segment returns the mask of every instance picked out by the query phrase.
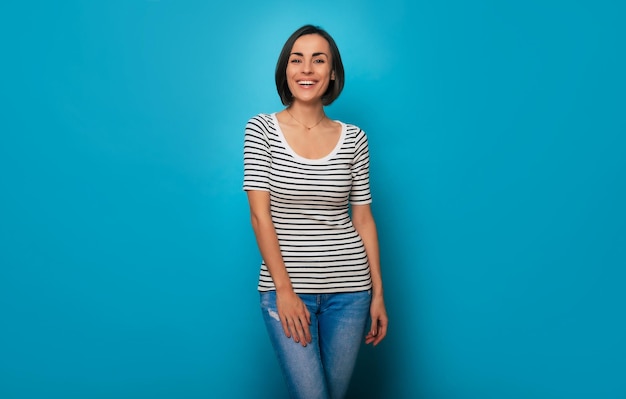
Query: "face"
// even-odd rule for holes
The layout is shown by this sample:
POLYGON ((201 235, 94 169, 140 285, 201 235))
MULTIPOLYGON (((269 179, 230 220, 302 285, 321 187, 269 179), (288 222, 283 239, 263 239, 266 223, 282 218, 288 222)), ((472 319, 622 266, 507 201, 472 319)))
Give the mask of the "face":
POLYGON ((330 80, 334 80, 330 47, 327 41, 321 36, 317 34, 310 34, 299 37, 295 42, 291 51, 286 70, 287 83, 290 90, 294 97, 294 102, 298 101, 307 103, 320 101, 329 86, 330 80))

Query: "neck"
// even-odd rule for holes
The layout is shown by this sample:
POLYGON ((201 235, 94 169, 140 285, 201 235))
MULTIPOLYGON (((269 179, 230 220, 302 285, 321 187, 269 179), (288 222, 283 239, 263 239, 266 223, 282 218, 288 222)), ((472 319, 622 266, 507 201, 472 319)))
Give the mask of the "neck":
POLYGON ((312 126, 320 122, 325 116, 324 109, 320 102, 320 104, 311 105, 307 104, 294 103, 287 107, 287 112, 299 123, 304 125, 308 127, 312 126))

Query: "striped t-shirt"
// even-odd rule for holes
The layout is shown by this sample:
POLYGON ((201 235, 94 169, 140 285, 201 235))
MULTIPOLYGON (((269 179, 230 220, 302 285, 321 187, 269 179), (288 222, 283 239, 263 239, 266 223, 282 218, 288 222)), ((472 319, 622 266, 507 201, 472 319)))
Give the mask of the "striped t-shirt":
MULTIPOLYGON (((349 204, 367 204, 371 202, 369 183, 369 155, 366 134, 356 126, 340 122, 342 127, 340 138, 335 148, 322 159, 306 159, 296 154, 288 144, 280 128, 275 114, 259 114, 248 121, 245 131, 244 150, 244 190, 256 190, 269 191, 272 220, 277 234, 283 259, 295 293, 329 293, 362 291, 372 288, 368 262, 363 243, 352 223, 348 212, 349 204)), ((258 286, 259 291, 270 291, 276 289, 264 262, 262 261, 258 286)))

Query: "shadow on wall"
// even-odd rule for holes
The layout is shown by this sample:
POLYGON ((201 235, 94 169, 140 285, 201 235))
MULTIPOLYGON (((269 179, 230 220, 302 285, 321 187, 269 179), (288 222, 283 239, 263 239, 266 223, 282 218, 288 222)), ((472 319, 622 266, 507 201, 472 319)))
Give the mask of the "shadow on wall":
MULTIPOLYGON (((383 152, 376 146, 377 138, 370 140, 370 151, 374 158, 375 166, 372 171, 372 193, 374 200, 372 207, 377 226, 381 253, 381 263, 385 292, 385 302, 390 323, 387 337, 376 347, 363 344, 357 362, 347 397, 348 399, 413 398, 416 393, 411 387, 418 385, 415 381, 423 375, 419 367, 420 361, 414 357, 416 353, 423 353, 420 349, 419 331, 415 331, 414 325, 419 317, 419 306, 410 302, 419 285, 413 271, 407 269, 405 265, 413 265, 417 262, 415 254, 420 252, 421 238, 416 236, 416 229, 409 224, 415 220, 419 220, 415 209, 402 203, 401 182, 398 178, 396 170, 402 170, 401 157, 392 157, 378 158, 383 152)), ((402 179, 406 180, 414 177, 404 174, 402 179)), ((371 327, 371 321, 368 321, 367 328, 371 327)))
POLYGON ((391 379, 388 374, 391 369, 389 361, 389 357, 384 350, 384 343, 381 343, 381 347, 373 348, 369 345, 361 349, 353 376, 346 399, 359 399, 368 398, 375 399, 388 397, 390 391, 391 379))

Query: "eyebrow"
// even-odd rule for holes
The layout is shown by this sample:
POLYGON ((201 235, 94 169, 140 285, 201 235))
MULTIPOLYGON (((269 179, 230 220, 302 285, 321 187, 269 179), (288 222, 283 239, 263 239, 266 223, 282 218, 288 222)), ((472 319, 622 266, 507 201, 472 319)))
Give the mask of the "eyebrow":
MULTIPOLYGON (((312 54, 313 57, 323 55, 327 57, 329 56, 326 53, 322 52, 317 52, 312 54)), ((294 55, 303 57, 304 55, 303 53, 297 52, 292 52, 291 55, 294 55)))

